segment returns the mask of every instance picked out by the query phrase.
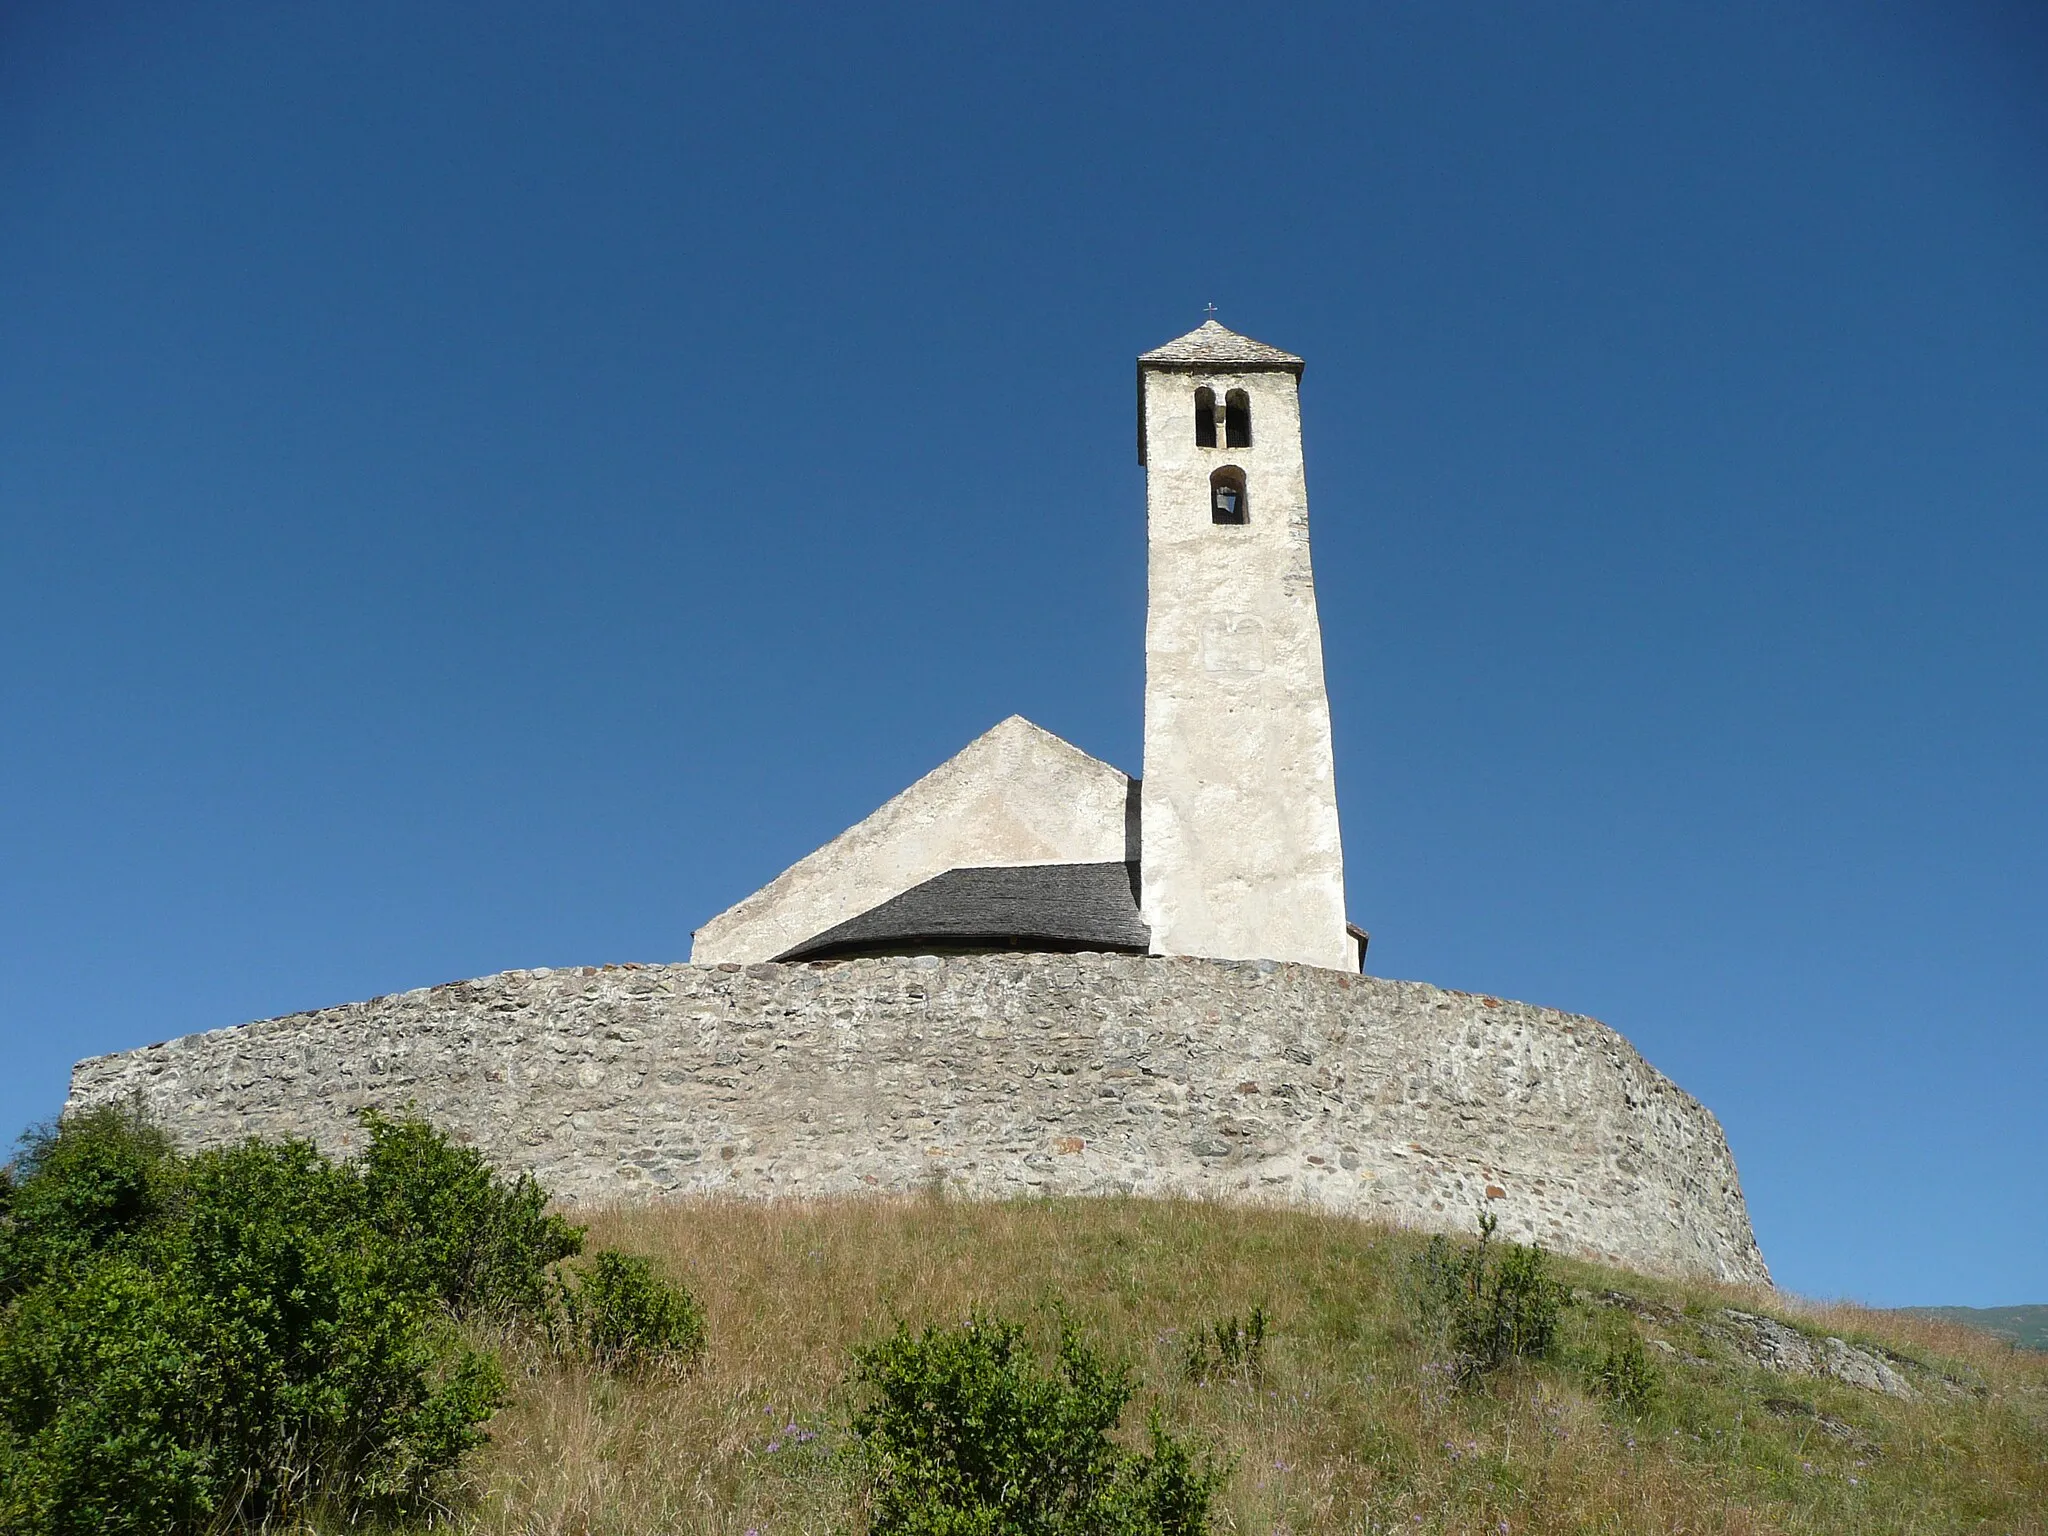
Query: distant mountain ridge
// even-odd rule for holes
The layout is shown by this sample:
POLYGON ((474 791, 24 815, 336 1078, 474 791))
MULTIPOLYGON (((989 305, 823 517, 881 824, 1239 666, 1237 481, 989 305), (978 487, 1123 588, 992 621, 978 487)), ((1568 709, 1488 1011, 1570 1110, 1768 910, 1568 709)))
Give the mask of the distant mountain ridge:
POLYGON ((1983 1308, 1959 1306, 1903 1308, 1898 1310, 1915 1315, 1935 1317, 1980 1329, 2011 1340, 2025 1348, 2048 1351, 2048 1305, 2034 1304, 1983 1308))

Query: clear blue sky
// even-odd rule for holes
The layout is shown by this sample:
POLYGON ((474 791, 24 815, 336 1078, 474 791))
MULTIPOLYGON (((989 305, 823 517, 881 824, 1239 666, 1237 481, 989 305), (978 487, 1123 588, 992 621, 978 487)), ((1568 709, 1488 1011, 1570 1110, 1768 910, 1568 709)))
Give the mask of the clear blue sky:
POLYGON ((2048 802, 2048 14, 2031 4, 1569 5, 806 7, 22 3, 0 14, 0 1129, 50 1116, 76 1056, 513 966, 685 958, 691 929, 1014 710, 1137 771, 1144 571, 1131 359, 1203 315, 1303 354, 1311 495, 1354 915, 1374 931, 1373 970, 1593 1013, 1617 1026, 1727 1125, 1767 1257, 1789 1287, 1890 1303, 2046 1301, 2048 802))

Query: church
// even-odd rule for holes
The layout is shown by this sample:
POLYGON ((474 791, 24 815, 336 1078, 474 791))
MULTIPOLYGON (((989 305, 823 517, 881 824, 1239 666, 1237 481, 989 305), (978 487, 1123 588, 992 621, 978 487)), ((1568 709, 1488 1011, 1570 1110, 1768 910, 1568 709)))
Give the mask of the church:
POLYGON ((1350 972, 1362 970, 1367 934, 1347 921, 1330 720, 1312 567, 1299 398, 1303 360, 1211 321, 1137 358, 1138 456, 1146 471, 1148 582, 1142 778, 1135 779, 1016 715, 1001 722, 881 807, 694 932, 694 965, 950 953, 1099 952, 1292 962, 1350 972))
POLYGON ((502 1168, 530 1171, 559 1199, 603 1201, 693 1195, 772 1199, 947 1191, 968 1198, 1114 1194, 1283 1203, 1458 1232, 1485 1208, 1506 1237, 1660 1272, 1768 1284, 1724 1131, 1710 1113, 1599 1021, 1504 999, 1361 974, 1366 934, 1347 923, 1330 720, 1311 560, 1298 395, 1302 360, 1211 322, 1138 358, 1138 448, 1147 483, 1148 576, 1142 778, 1134 778, 1017 716, 1003 721, 858 823, 695 931, 692 962, 516 970, 209 1032, 78 1063, 67 1108, 138 1102, 192 1148, 286 1133, 348 1151, 363 1107, 423 1113, 502 1168))

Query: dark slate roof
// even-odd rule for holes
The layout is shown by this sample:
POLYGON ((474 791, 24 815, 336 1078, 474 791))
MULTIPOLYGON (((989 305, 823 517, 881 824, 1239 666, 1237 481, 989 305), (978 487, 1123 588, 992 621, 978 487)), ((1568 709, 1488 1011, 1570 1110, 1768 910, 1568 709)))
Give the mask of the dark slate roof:
POLYGON ((1187 334, 1139 356, 1140 368, 1244 370, 1284 370, 1299 376, 1304 366, 1303 358, 1234 332, 1212 319, 1187 334))
POLYGON ((1148 951, 1150 935, 1137 903, 1138 864, 1106 861, 1101 863, 954 868, 807 940, 775 958, 781 961, 966 949, 1026 951, 1148 951))

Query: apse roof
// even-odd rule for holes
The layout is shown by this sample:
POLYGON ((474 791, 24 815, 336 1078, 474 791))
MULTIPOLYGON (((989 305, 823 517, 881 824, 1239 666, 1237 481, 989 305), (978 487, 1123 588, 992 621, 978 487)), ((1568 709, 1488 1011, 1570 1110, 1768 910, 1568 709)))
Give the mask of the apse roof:
POLYGON ((955 868, 922 883, 774 957, 780 961, 881 954, 916 954, 940 948, 1027 951, 1146 951, 1150 935, 1137 904, 1137 864, 1099 863, 955 868))

